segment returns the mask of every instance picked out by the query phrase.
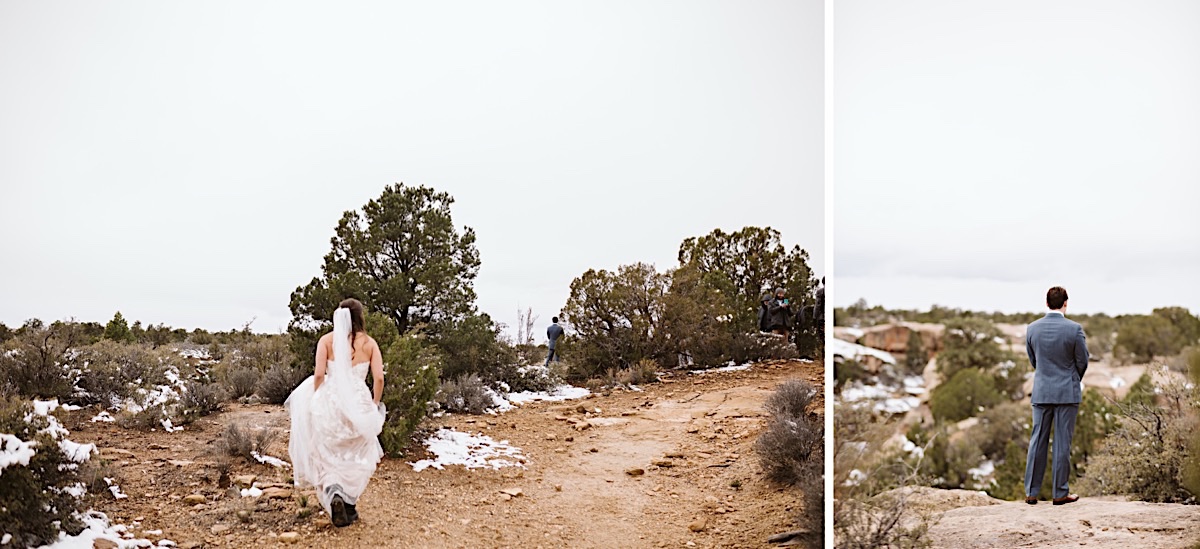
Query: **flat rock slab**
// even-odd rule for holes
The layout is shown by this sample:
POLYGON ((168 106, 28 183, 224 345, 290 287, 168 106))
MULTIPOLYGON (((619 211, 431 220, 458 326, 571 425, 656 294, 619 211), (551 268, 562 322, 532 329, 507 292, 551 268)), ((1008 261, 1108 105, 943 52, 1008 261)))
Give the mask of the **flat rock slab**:
POLYGON ((1108 549, 1128 549, 1132 547, 1154 547, 1158 549, 1191 548, 1200 538, 1200 507, 1175 504, 1158 504, 1107 498, 1083 498, 1078 502, 1056 507, 1045 501, 1033 506, 1020 502, 1004 502, 992 505, 979 505, 946 510, 928 532, 935 548, 1040 547, 1045 548, 1082 547, 1108 549))

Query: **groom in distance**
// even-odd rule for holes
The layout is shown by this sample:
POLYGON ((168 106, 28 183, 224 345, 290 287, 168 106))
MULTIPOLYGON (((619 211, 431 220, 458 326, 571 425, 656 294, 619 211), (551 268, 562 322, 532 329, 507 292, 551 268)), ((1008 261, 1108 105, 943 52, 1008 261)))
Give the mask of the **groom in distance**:
POLYGON ((1068 295, 1064 288, 1056 286, 1048 290, 1046 300, 1050 312, 1028 326, 1026 335, 1027 353, 1035 373, 1031 398, 1033 421, 1032 433, 1028 451, 1025 478, 1025 502, 1032 505, 1037 503, 1047 464, 1047 452, 1052 426, 1054 430, 1052 475, 1053 505, 1062 505, 1078 501, 1079 496, 1069 494, 1068 483, 1070 468, 1071 443, 1082 393, 1081 381, 1088 365, 1089 356, 1084 332, 1080 324, 1065 318, 1068 295))

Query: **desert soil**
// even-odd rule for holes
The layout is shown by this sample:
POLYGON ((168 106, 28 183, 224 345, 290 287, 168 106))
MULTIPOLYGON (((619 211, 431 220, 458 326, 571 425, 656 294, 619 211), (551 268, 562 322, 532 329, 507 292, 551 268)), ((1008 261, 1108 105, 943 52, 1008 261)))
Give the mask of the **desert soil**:
MULTIPOLYGON (((799 493, 766 483, 752 445, 767 418, 762 404, 780 382, 797 377, 822 388, 825 370, 820 362, 784 361, 754 365, 750 370, 692 375, 676 373, 636 391, 619 390, 571 401, 530 403, 499 415, 472 416, 456 415, 427 420, 428 431, 445 426, 506 441, 522 450, 526 467, 466 470, 458 466, 415 472, 409 462, 428 457, 419 446, 408 457, 384 459, 358 506, 361 519, 350 527, 334 529, 311 495, 291 490, 289 470, 237 459, 229 473, 235 484, 224 486, 212 447, 229 422, 279 429, 282 434, 268 454, 287 459, 287 416, 281 406, 233 404, 174 433, 129 431, 109 424, 88 422, 89 410, 73 412, 68 423, 75 441, 96 443, 115 469, 126 499, 103 499, 95 504, 115 523, 127 524, 137 537, 172 540, 183 548, 267 546, 322 547, 768 547, 769 535, 793 529, 801 508, 799 493), (258 484, 280 488, 257 498, 239 496, 235 479, 254 474, 258 484)), ((813 410, 823 415, 824 401, 819 397, 813 410)))

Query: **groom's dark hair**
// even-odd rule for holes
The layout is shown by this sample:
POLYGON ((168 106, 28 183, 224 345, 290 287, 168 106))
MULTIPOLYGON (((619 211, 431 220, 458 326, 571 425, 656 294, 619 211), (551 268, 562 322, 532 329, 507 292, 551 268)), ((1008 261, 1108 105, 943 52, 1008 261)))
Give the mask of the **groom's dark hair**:
POLYGON ((552 318, 552 322, 555 323, 559 322, 559 317, 556 316, 552 318))
POLYGON ((1049 289, 1046 299, 1047 301, 1047 306, 1052 310, 1057 310, 1062 308, 1068 298, 1067 292, 1063 287, 1056 286, 1049 289))

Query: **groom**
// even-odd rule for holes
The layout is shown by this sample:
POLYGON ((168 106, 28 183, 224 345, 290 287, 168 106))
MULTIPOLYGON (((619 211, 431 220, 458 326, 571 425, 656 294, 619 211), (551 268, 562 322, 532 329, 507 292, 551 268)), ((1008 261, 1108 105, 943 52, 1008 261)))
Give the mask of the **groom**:
POLYGON ((1027 329, 1026 340, 1028 357, 1035 371, 1032 394, 1033 424, 1031 439, 1028 450, 1025 478, 1025 502, 1031 505, 1036 504, 1046 467, 1046 454, 1052 426, 1054 427, 1052 480, 1053 486, 1053 506, 1076 502, 1080 497, 1069 494, 1068 485, 1071 443, 1082 393, 1081 380, 1087 368, 1089 356, 1084 331, 1078 323, 1065 318, 1068 297, 1065 289, 1055 286, 1047 292, 1047 305, 1050 310, 1045 317, 1030 324, 1027 329))

